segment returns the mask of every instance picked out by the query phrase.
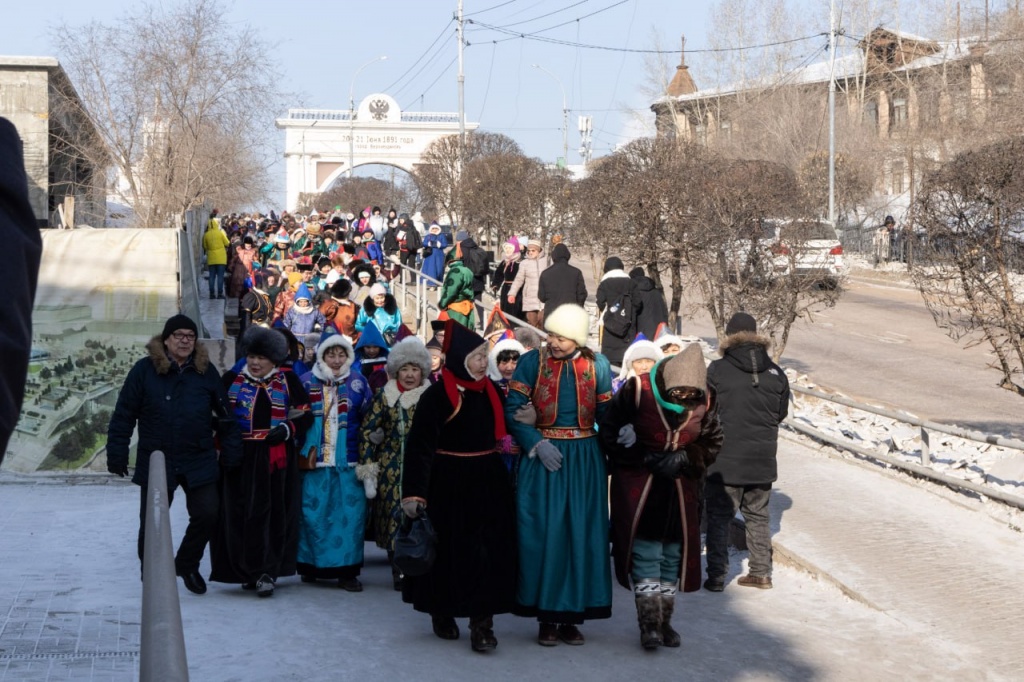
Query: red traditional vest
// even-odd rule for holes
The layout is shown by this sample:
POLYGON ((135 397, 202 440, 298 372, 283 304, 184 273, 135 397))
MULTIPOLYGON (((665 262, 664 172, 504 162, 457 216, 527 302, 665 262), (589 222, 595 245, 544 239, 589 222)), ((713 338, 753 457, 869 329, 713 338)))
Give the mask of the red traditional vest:
POLYGON ((637 437, 647 451, 654 452, 667 452, 679 450, 699 437, 701 430, 701 423, 709 405, 707 403, 685 413, 683 422, 677 428, 671 428, 664 410, 657 402, 651 384, 650 373, 634 378, 641 383, 638 391, 637 414, 634 421, 637 437))
POLYGON ((592 429, 595 421, 597 399, 596 386, 596 374, 593 361, 580 354, 571 360, 560 360, 550 357, 546 350, 541 351, 538 374, 532 398, 537 411, 536 427, 540 428, 554 426, 558 412, 558 397, 563 369, 568 363, 573 380, 573 389, 576 395, 577 413, 577 424, 560 426, 576 426, 581 429, 592 429))

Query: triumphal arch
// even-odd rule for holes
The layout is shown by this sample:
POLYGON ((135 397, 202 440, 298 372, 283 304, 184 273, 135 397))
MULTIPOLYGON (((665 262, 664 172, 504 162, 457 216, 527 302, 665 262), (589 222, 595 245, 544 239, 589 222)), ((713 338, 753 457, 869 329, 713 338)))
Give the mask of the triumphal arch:
MULTIPOLYGON (((308 109, 289 109, 287 116, 276 120, 276 127, 285 130, 286 188, 287 210, 295 209, 300 193, 324 192, 337 178, 349 175, 353 169, 362 165, 379 164, 391 165, 411 173, 429 144, 437 138, 459 133, 459 114, 455 113, 401 111, 396 101, 387 94, 370 94, 360 102, 358 108, 342 110, 308 109)), ((466 123, 466 132, 478 128, 479 123, 466 123)))

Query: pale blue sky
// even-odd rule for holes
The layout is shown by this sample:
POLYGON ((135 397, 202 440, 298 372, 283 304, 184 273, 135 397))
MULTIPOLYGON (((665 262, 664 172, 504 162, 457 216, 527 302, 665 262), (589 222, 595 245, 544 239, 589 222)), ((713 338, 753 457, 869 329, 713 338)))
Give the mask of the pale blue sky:
MULTIPOLYGON (((640 129, 627 110, 647 112, 651 99, 641 91, 648 72, 643 54, 622 50, 679 49, 680 34, 687 35, 687 61, 699 87, 714 85, 714 67, 700 50, 707 47, 712 0, 464 0, 467 24, 465 59, 467 120, 481 123, 481 129, 505 134, 518 141, 526 153, 552 163, 562 150, 562 91, 553 78, 530 65, 537 63, 560 78, 569 105, 569 163, 579 163, 577 116, 593 115, 595 158, 637 135, 640 129), (538 32, 538 38, 610 48, 596 49, 523 38, 514 34, 538 32)), ((364 67, 354 85, 356 103, 371 92, 388 92, 407 110, 457 111, 455 12, 458 0, 234 0, 222 29, 225 40, 238 40, 241 49, 261 49, 270 42, 280 42, 276 53, 287 89, 298 94, 291 106, 346 109, 355 70, 377 55, 387 55, 387 60, 364 67)), ((51 34, 58 23, 82 24, 92 20, 110 24, 141 4, 136 0, 47 0, 21 4, 16 12, 5 11, 3 54, 58 57, 51 34)), ((828 0, 806 0, 811 7, 802 36, 826 31, 828 0)), ((825 40, 815 40, 799 44, 800 53, 817 51, 825 40)), ((663 58, 672 67, 680 61, 677 51, 663 58)), ((763 33, 748 37, 754 44, 771 39, 763 33)), ((267 111, 271 120, 286 112, 267 111)), ((283 155, 283 132, 276 142, 283 155)))

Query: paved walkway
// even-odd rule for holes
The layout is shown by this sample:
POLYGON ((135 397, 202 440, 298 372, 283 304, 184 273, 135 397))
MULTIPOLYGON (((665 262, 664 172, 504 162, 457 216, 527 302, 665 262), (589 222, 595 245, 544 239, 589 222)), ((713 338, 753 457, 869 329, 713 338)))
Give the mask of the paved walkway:
MULTIPOLYGON (((198 597, 179 587, 191 674, 196 680, 363 679, 476 680, 562 679, 729 680, 1011 680, 1024 678, 1024 665, 1017 646, 1024 621, 1024 597, 1017 578, 1024 556, 1020 535, 984 514, 867 466, 829 456, 811 442, 787 438, 781 443, 780 477, 774 497, 776 558, 774 591, 741 589, 734 582, 743 569, 745 553, 734 554, 726 592, 680 595, 677 612, 684 648, 646 653, 640 650, 631 593, 616 586, 612 619, 586 624, 587 647, 544 649, 534 644, 535 623, 506 615, 495 620, 500 646, 491 656, 473 655, 466 641, 440 642, 430 632, 428 619, 402 603, 392 589, 384 553, 368 544, 363 594, 349 594, 331 587, 301 585, 296 578, 283 579, 273 600, 259 600, 233 586, 212 584, 209 595, 198 597)), ((0 485, 0 680, 128 680, 137 674, 141 591, 134 549, 138 503, 138 488, 114 477, 47 478, 1 475, 0 485)), ((186 521, 183 503, 171 508, 172 529, 179 538, 186 521)))

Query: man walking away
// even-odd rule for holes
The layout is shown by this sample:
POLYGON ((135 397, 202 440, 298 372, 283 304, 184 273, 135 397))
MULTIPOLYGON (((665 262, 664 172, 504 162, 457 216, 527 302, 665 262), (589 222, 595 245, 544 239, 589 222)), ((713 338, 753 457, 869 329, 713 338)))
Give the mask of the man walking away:
POLYGON ((767 351, 770 341, 756 333, 756 322, 750 315, 742 312, 732 316, 726 327, 726 338, 719 349, 723 357, 711 363, 708 369, 708 385, 716 392, 724 442, 716 462, 709 468, 706 486, 707 524, 707 578, 703 587, 715 593, 724 589, 729 560, 728 543, 729 526, 738 507, 744 517, 749 555, 748 574, 739 578, 738 585, 766 589, 772 588, 772 552, 768 508, 772 484, 777 478, 777 455, 778 425, 787 417, 790 392, 788 381, 782 369, 771 360, 767 351))

